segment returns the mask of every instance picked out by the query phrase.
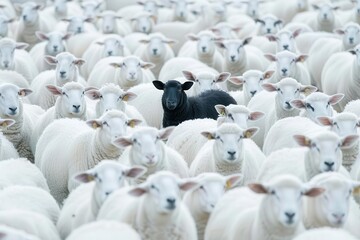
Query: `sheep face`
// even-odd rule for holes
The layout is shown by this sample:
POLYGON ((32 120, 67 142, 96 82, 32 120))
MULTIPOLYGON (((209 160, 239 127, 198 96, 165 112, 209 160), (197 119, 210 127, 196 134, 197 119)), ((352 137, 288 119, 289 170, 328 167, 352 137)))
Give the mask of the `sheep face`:
POLYGON ((220 42, 216 42, 217 46, 223 49, 224 49, 224 56, 226 61, 232 64, 235 64, 241 62, 239 61, 244 62, 244 59, 246 59, 246 53, 244 47, 246 45, 251 41, 251 37, 243 40, 229 40, 220 42))
POLYGON ((143 6, 143 10, 146 12, 148 12, 153 15, 156 16, 158 15, 158 8, 163 6, 161 5, 156 3, 156 1, 148 0, 144 1, 140 1, 137 3, 143 6))
POLYGON ((105 34, 108 34, 115 33, 117 25, 117 22, 115 22, 119 19, 121 19, 121 17, 116 15, 116 13, 112 11, 105 11, 107 12, 103 12, 99 17, 100 18, 103 20, 101 28, 102 28, 102 32, 105 34))
POLYGON ((63 19, 63 21, 65 21, 69 22, 67 29, 67 32, 70 32, 74 34, 79 34, 84 32, 85 31, 84 27, 84 23, 87 22, 91 22, 92 20, 92 18, 86 18, 82 16, 74 16, 72 17, 67 19, 63 19))
POLYGON ((276 70, 278 75, 282 78, 288 77, 292 77, 296 76, 297 70, 298 68, 296 63, 303 62, 307 59, 307 55, 297 55, 289 51, 283 51, 278 53, 277 52, 276 56, 269 54, 265 54, 265 57, 272 61, 276 62, 276 70))
POLYGON ((59 32, 51 32, 47 34, 39 32, 36 32, 37 37, 41 40, 43 41, 47 41, 45 48, 46 55, 55 56, 60 53, 65 51, 65 43, 64 41, 68 39, 71 35, 72 34, 65 34, 65 35, 59 32))
POLYGON ((111 64, 112 66, 121 68, 121 72, 120 74, 122 79, 123 79, 127 82, 129 86, 133 86, 141 82, 143 77, 143 69, 151 68, 155 65, 151 63, 144 62, 138 58, 133 56, 129 56, 131 57, 125 57, 121 63, 111 64))
POLYGON ((197 34, 198 35, 190 34, 188 36, 188 38, 193 41, 197 41, 197 54, 200 56, 210 56, 214 55, 216 48, 216 46, 215 41, 218 40, 214 35, 212 32, 206 31, 204 31, 197 34))
POLYGON ((39 17, 39 10, 40 10, 44 7, 33 2, 27 2, 23 4, 22 4, 20 8, 21 10, 21 19, 25 24, 26 25, 32 25, 36 23, 38 21, 39 17))
POLYGON ((222 73, 219 74, 219 75, 208 72, 200 72, 196 74, 192 73, 189 71, 182 71, 183 74, 186 79, 190 81, 194 81, 194 94, 197 95, 208 90, 216 89, 220 89, 219 88, 217 84, 225 81, 229 78, 231 74, 226 72, 222 73))
POLYGON ((322 6, 314 5, 313 6, 314 9, 318 11, 317 18, 318 22, 321 23, 332 23, 335 21, 335 17, 334 10, 336 10, 340 7, 332 7, 331 5, 327 4, 323 4, 322 6))
POLYGON ((56 14, 61 16, 66 15, 67 11, 67 4, 68 0, 54 0, 54 9, 56 14))
POLYGON ((276 41, 277 43, 277 52, 286 50, 295 53, 296 51, 296 43, 295 38, 300 34, 301 30, 301 29, 294 31, 293 33, 289 31, 285 30, 279 31, 276 36, 272 35, 267 35, 266 37, 271 41, 276 41))
POLYGON ((360 41, 360 26, 357 24, 350 24, 343 30, 339 29, 335 31, 339 34, 342 34, 343 36, 343 43, 346 48, 347 49, 354 48, 360 41))
POLYGON ((102 3, 101 1, 86 1, 81 4, 81 8, 83 9, 83 15, 87 18, 95 19, 98 12, 99 12, 100 8, 100 7, 102 3))
POLYGON ((95 43, 103 47, 103 51, 102 55, 105 59, 105 57, 114 56, 123 56, 124 54, 124 43, 119 40, 115 38, 110 38, 112 37, 108 38, 105 41, 101 42, 97 42, 95 43))
POLYGON ((356 135, 357 133, 357 129, 360 125, 360 121, 356 115, 352 113, 344 112, 342 112, 333 117, 319 117, 318 120, 322 125, 326 126, 330 126, 330 130, 334 132, 339 136, 342 137, 350 135, 356 135))
POLYGON ((254 20, 261 25, 260 26, 259 31, 260 35, 271 34, 275 34, 281 29, 282 25, 282 21, 274 16, 270 15, 272 16, 266 16, 259 19, 254 20))
POLYGON ((168 46, 168 44, 173 44, 177 42, 174 40, 168 39, 162 36, 156 35, 152 35, 149 40, 143 40, 139 42, 147 44, 147 49, 148 55, 154 58, 160 58, 165 56, 166 52, 166 46, 168 46))
POLYGON ((308 5, 308 0, 297 0, 297 6, 298 10, 303 11, 307 9, 308 5))
POLYGON ((82 183, 87 183, 93 181, 95 182, 94 196, 99 204, 102 204, 110 194, 121 187, 125 186, 126 182, 125 181, 126 177, 132 178, 136 178, 142 175, 146 172, 145 168, 139 166, 131 167, 131 168, 111 160, 103 160, 98 164, 94 168, 87 171, 79 174, 74 177, 76 180, 82 183))
POLYGON ((231 39, 235 36, 236 32, 240 30, 242 28, 237 28, 232 26, 229 24, 225 22, 221 22, 223 23, 218 23, 215 27, 211 28, 211 31, 218 35, 218 36, 223 38, 226 39, 231 39))
POLYGON ((146 182, 136 187, 128 193, 135 196, 140 196, 146 193, 146 203, 151 204, 151 208, 146 210, 160 214, 170 214, 177 210, 181 202, 180 190, 188 190, 198 185, 198 183, 193 180, 182 180, 173 174, 165 171, 161 171, 150 176, 146 182))
POLYGON ((191 1, 181 0, 171 0, 172 6, 173 4, 174 14, 174 20, 177 21, 186 21, 186 19, 188 15, 189 11, 188 9, 188 5, 195 3, 191 1))
POLYGON ((19 115, 21 110, 20 107, 20 97, 24 97, 30 94, 32 91, 28 89, 24 89, 20 88, 15 85, 11 84, 4 84, 0 85, 0 103, 1 117, 4 118, 15 118, 19 115))
POLYGON ((15 41, 8 38, 4 38, 0 40, 0 69, 9 70, 13 70, 15 67, 15 61, 14 57, 16 48, 17 49, 25 49, 29 45, 25 43, 16 43, 15 41))
POLYGON ((248 1, 244 1, 240 2, 243 3, 247 5, 246 11, 247 15, 254 19, 258 17, 259 15, 259 4, 265 1, 257 0, 249 0, 248 1))
POLYGON ((7 37, 8 33, 8 24, 14 21, 14 19, 8 19, 8 18, 4 16, 0 16, 0 37, 7 37))
POLYGON ((149 14, 145 14, 131 19, 134 25, 134 31, 141 32, 147 34, 149 34, 152 30, 154 24, 153 17, 153 16, 149 14))

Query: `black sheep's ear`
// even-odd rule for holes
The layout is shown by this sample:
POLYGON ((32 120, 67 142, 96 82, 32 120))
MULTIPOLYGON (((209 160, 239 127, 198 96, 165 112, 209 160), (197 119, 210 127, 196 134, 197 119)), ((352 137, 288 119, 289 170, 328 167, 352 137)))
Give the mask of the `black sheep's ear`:
POLYGON ((188 81, 182 84, 182 90, 187 91, 185 90, 189 90, 192 86, 194 82, 190 81, 188 81))
POLYGON ((158 80, 155 80, 152 82, 155 87, 156 88, 160 90, 164 90, 164 88, 165 84, 162 82, 158 80))

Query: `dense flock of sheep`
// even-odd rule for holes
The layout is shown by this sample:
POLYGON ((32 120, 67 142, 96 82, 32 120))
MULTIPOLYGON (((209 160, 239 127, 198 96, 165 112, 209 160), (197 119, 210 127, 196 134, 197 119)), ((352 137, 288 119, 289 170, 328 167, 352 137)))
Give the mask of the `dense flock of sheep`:
POLYGON ((360 0, 0 0, 0 239, 9 240, 234 240, 360 240, 360 65, 360 0))

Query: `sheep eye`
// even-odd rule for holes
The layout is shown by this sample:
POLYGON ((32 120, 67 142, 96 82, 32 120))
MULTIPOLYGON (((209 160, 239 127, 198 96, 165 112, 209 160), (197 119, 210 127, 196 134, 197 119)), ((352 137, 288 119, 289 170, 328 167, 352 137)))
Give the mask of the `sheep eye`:
POLYGON ((305 105, 307 106, 305 107, 310 109, 314 112, 315 111, 314 107, 310 106, 312 105, 308 103, 305 105))
POLYGON ((121 64, 125 67, 126 67, 126 64, 125 63, 121 64))
POLYGON ((228 116, 231 120, 235 120, 234 119, 232 114, 228 114, 228 116))
POLYGON ((265 79, 263 78, 258 79, 261 81, 262 81, 265 79))
POLYGON ((275 190, 273 190, 269 193, 271 193, 271 195, 275 195, 276 194, 275 190))
POLYGON ((299 92, 300 90, 301 89, 296 89, 295 93, 299 92))
POLYGON ((156 185, 151 185, 150 188, 152 189, 156 189, 154 190, 158 189, 154 186, 156 185))
POLYGON ((107 122, 105 121, 104 120, 103 125, 109 126, 107 122))

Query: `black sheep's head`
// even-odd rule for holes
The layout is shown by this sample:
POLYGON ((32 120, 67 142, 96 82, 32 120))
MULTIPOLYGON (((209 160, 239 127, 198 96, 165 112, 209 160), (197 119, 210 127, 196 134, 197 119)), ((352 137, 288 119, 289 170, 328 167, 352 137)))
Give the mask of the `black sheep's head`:
POLYGON ((170 80, 165 83, 161 82, 162 81, 155 80, 154 82, 153 80, 153 84, 157 89, 165 91, 164 92, 162 98, 162 102, 163 106, 170 110, 174 110, 175 109, 179 106, 182 101, 184 94, 186 97, 185 91, 189 89, 190 89, 194 82, 188 81, 182 84, 178 81, 174 80, 170 80))

